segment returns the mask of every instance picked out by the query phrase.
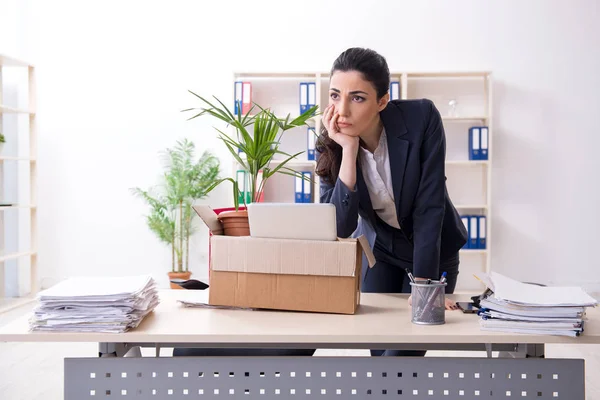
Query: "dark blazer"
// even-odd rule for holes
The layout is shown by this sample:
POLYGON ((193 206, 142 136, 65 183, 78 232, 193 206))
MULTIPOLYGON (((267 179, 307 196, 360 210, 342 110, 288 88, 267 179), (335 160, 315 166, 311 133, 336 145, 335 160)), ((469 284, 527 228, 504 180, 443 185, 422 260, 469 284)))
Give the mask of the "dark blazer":
MULTIPOLYGON (((439 262, 457 254, 467 240, 467 232, 447 193, 445 171, 445 135, 440 114, 431 100, 392 100, 380 114, 386 132, 394 196, 398 221, 402 232, 412 245, 413 275, 421 277, 439 279, 439 262)), ((373 248, 376 237, 379 243, 389 244, 393 239, 390 229, 383 229, 381 220, 373 210, 368 190, 357 160, 357 184, 351 191, 338 179, 334 185, 322 182, 320 202, 335 203, 338 237, 365 235, 373 248)))

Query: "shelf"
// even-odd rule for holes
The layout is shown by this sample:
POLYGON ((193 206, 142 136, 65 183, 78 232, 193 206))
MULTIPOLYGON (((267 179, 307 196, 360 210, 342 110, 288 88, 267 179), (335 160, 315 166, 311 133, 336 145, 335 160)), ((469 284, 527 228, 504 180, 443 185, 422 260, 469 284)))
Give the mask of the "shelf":
MULTIPOLYGON (((285 167, 289 167, 291 168, 305 166, 310 166, 314 168, 316 167, 316 161, 312 160, 291 160, 285 164, 285 167)), ((272 167, 274 167, 280 164, 280 163, 285 160, 281 160, 275 159, 277 160, 273 160, 268 164, 272 167)), ((236 159, 235 161, 234 159, 235 164, 239 164, 236 159)))
POLYGON ((488 250, 486 249, 461 249, 460 252, 460 254, 487 254, 488 250))
POLYGON ((10 260, 17 259, 21 257, 23 257, 37 255, 37 252, 33 251, 28 252, 12 253, 4 255, 0 255, 0 263, 3 262, 10 260))
POLYGON ((255 73, 249 72, 242 73, 234 73, 234 77, 237 79, 267 79, 271 80, 282 79, 317 79, 317 73, 296 72, 274 73, 265 73, 259 72, 255 73))
POLYGON ((448 160, 450 161, 446 161, 446 165, 456 165, 460 166, 463 165, 467 166, 480 165, 485 165, 485 166, 489 165, 489 161, 487 160, 448 160))
MULTIPOLYGON (((299 114, 297 115, 293 114, 295 115, 290 115, 288 123, 299 117, 300 116, 299 114)), ((311 117, 306 120, 314 122, 317 119, 321 117, 320 115, 312 117, 311 117)), ((277 115, 277 118, 281 120, 285 120, 287 118, 287 114, 286 116, 277 115)), ((256 117, 256 114, 252 114, 248 115, 248 118, 252 118, 256 117)), ((237 115, 234 116, 237 118, 237 115)), ((301 128, 302 128, 302 126, 298 127, 301 128)), ((244 115, 241 116, 244 117, 244 115)))
POLYGON ((0 161, 29 161, 33 163, 37 161, 35 158, 20 157, 4 156, 0 156, 0 161))
POLYGON ((31 295, 25 297, 7 298, 0 298, 0 314, 2 314, 36 301, 36 297, 31 295))
POLYGON ((4 113, 17 114, 25 114, 34 115, 35 113, 28 110, 15 108, 2 105, 0 105, 0 114, 4 113))
MULTIPOLYGON (((406 73, 408 79, 415 78, 482 78, 486 77, 491 74, 491 72, 485 71, 458 72, 458 71, 448 71, 444 72, 416 72, 412 73, 410 72, 406 73)), ((398 76, 398 73, 394 74, 398 76)))
POLYGON ((0 66, 21 67, 27 67, 32 66, 26 62, 12 57, 8 57, 3 55, 0 55, 0 66))
POLYGON ((488 206, 483 204, 478 205, 476 204, 459 204, 455 205, 456 210, 457 209, 483 209, 487 210, 488 206))
POLYGON ((38 208, 34 205, 4 205, 0 204, 0 210, 13 209, 35 209, 38 208))
MULTIPOLYGON (((492 72, 484 71, 473 71, 461 72, 457 71, 433 72, 410 72, 390 71, 390 76, 395 77, 400 77, 406 75, 408 79, 423 78, 483 78, 489 76, 492 72)), ((325 72, 320 72, 321 77, 329 77, 330 72, 329 71, 325 72)))
POLYGON ((442 120, 444 121, 453 122, 476 121, 484 121, 488 119, 488 117, 484 116, 460 116, 456 117, 450 116, 442 116, 442 120))

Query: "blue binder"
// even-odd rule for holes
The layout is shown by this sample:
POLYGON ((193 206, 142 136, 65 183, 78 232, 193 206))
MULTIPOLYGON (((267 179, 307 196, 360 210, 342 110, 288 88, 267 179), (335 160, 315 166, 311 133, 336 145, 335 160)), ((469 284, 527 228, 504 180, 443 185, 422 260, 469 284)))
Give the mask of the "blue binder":
POLYGON ((303 177, 306 179, 303 179, 303 199, 304 203, 312 203, 312 173, 310 172, 303 172, 303 177))
POLYGON ((304 189, 303 180, 301 176, 295 176, 295 203, 304 203, 304 189))
POLYGON ((477 249, 478 247, 478 239, 479 235, 478 230, 478 220, 477 216, 469 216, 469 227, 470 225, 469 234, 469 248, 472 249, 477 249))
POLYGON ((300 90, 299 94, 300 114, 304 113, 305 112, 309 109, 308 102, 308 83, 302 82, 299 85, 300 90))
POLYGON ((238 156, 243 159, 247 156, 246 155, 244 151, 239 147, 238 148, 238 156))
POLYGON ((486 226, 486 216, 479 216, 477 217, 478 221, 478 249, 486 249, 486 235, 487 231, 486 226))
POLYGON ((307 159, 310 160, 315 160, 315 150, 316 132, 314 127, 308 127, 307 130, 307 159))
POLYGON ((469 142, 468 140, 469 148, 469 160, 481 160, 480 147, 481 149, 480 142, 480 127, 470 127, 469 130, 469 142))
POLYGON ((316 105, 316 83, 312 82, 311 82, 307 84, 308 86, 308 91, 307 102, 308 106, 307 109, 309 109, 314 106, 316 105))
POLYGON ((482 126, 484 127, 480 127, 480 145, 481 151, 480 156, 480 160, 488 160, 488 152, 489 142, 488 127, 486 126, 482 126))
POLYGON ((390 87, 389 91, 390 95, 390 100, 396 100, 400 99, 400 87, 399 82, 395 81, 390 83, 390 87))
POLYGON ((234 114, 238 116, 241 112, 242 108, 243 97, 243 92, 242 87, 243 83, 240 81, 236 81, 234 85, 234 114))
POLYGON ((468 239, 463 247, 463 249, 469 249, 470 247, 470 229, 469 216, 461 216, 461 219, 467 231, 467 235, 469 239, 469 241, 468 239))

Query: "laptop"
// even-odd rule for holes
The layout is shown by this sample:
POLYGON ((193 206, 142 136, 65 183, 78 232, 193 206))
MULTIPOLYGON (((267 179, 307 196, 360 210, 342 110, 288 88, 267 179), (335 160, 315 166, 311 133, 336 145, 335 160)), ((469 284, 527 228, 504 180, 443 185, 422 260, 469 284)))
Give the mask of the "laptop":
POLYGON ((260 238, 271 238, 288 239, 333 241, 337 240, 336 213, 335 205, 327 203, 308 203, 304 204, 292 203, 252 203, 247 205, 250 232, 250 236, 260 238))

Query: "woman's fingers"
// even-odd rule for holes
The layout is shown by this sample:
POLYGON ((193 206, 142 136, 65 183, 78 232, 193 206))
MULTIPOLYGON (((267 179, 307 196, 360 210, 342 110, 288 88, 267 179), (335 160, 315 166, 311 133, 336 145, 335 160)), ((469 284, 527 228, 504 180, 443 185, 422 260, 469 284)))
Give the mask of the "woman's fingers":
POLYGON ((448 310, 457 310, 458 308, 458 307, 455 302, 447 298, 445 300, 445 308, 448 310))
POLYGON ((334 135, 340 132, 337 126, 336 122, 339 115, 335 111, 334 105, 329 105, 326 109, 324 115, 324 121, 325 127, 330 135, 336 136, 334 135))
MULTIPOLYGON (((447 298, 445 300, 445 309, 448 310, 455 310, 459 309, 455 302, 447 298)), ((409 296, 408 301, 409 306, 412 306, 412 296, 409 296)))

